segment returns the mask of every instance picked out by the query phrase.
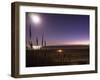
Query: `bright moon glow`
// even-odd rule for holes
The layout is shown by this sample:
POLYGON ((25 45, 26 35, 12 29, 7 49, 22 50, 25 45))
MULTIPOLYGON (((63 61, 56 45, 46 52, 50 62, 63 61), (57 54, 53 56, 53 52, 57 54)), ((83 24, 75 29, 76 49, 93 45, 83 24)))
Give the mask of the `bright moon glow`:
POLYGON ((33 23, 38 24, 40 24, 41 20, 39 15, 37 14, 31 14, 30 17, 33 23))

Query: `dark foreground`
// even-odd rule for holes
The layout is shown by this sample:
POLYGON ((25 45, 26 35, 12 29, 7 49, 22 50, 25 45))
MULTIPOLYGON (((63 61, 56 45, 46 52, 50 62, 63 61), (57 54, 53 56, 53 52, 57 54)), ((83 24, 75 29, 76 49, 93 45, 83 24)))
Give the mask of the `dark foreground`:
POLYGON ((89 46, 84 46, 80 45, 82 46, 51 46, 44 48, 43 48, 40 50, 28 50, 27 48, 26 53, 26 67, 30 67, 43 66, 51 66, 66 65, 78 65, 85 64, 89 64, 89 46))

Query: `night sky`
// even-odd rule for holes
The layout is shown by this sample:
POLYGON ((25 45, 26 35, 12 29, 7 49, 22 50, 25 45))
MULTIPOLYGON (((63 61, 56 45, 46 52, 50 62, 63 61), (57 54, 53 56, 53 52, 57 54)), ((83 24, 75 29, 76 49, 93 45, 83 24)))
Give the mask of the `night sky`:
POLYGON ((48 46, 49 45, 79 45, 83 44, 81 45, 89 44, 89 15, 78 15, 74 14, 76 15, 71 14, 73 15, 69 14, 58 14, 42 13, 32 13, 30 14, 35 14, 39 15, 39 16, 41 20, 42 21, 38 24, 35 24, 30 18, 29 14, 31 13, 29 12, 27 12, 26 15, 26 42, 29 41, 29 29, 31 24, 32 38, 33 42, 35 42, 36 36, 38 37, 39 41, 40 44, 41 42, 41 40, 43 32, 44 32, 44 38, 46 41, 48 46))

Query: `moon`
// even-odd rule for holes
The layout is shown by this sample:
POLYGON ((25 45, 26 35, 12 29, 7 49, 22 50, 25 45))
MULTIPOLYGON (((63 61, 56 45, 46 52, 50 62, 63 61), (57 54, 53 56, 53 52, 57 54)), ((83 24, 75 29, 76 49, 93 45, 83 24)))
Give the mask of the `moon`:
POLYGON ((33 23, 36 24, 40 24, 41 22, 40 16, 37 14, 31 14, 30 17, 33 23))

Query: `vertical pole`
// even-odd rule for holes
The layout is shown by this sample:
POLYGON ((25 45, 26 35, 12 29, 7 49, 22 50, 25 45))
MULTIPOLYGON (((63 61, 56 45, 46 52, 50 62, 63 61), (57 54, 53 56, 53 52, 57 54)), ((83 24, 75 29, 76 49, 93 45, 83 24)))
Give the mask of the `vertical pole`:
POLYGON ((36 44, 38 47, 38 37, 36 37, 36 44))
POLYGON ((29 35, 31 41, 31 23, 29 29, 29 35))
POLYGON ((44 41, 44 45, 46 48, 46 41, 44 41))
POLYGON ((44 32, 42 35, 42 44, 40 45, 44 46, 44 32))
POLYGON ((29 37, 30 41, 29 39, 29 44, 32 50, 32 36, 31 29, 31 25, 30 23, 29 32, 29 37))

